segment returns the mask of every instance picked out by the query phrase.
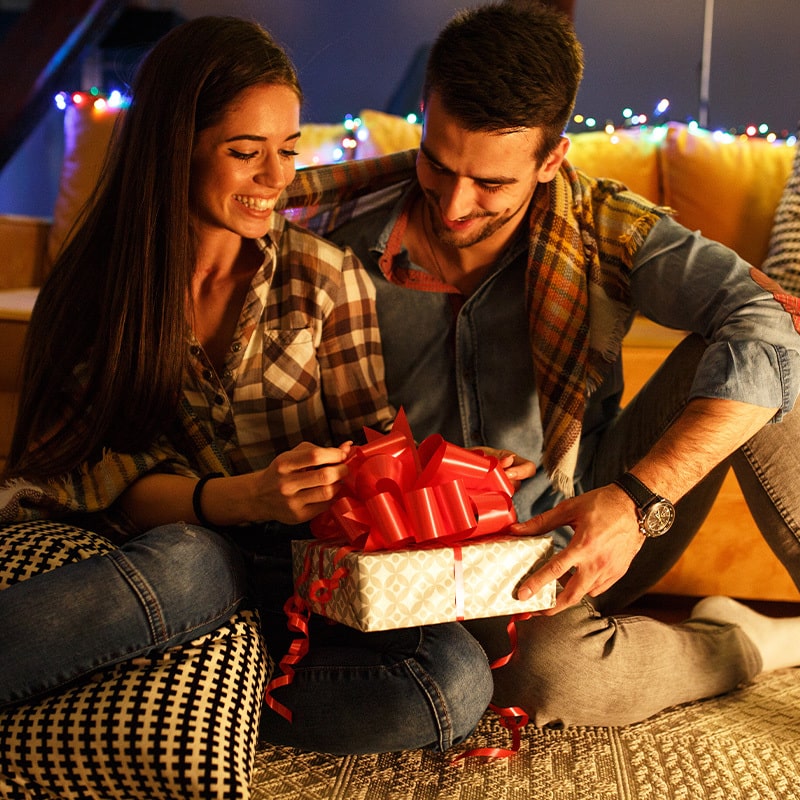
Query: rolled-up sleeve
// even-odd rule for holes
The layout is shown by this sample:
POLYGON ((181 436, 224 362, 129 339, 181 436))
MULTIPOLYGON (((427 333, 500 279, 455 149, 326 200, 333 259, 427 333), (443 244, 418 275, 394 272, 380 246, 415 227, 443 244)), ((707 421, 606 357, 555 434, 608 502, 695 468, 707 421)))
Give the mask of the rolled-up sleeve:
POLYGON ((800 391, 800 338, 796 300, 782 293, 779 287, 729 249, 681 226, 672 219, 664 218, 658 222, 634 257, 631 279, 632 304, 643 315, 667 327, 698 333, 706 339, 708 347, 698 368, 690 396, 737 400, 760 406, 777 408, 776 421, 791 410, 800 391))

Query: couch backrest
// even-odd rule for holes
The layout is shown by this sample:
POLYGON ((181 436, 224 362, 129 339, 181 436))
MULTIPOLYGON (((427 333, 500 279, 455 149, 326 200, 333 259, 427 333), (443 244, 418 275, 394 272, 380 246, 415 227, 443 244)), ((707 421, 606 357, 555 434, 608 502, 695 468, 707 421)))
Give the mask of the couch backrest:
MULTIPOLYGON (((795 148, 783 142, 770 143, 763 139, 724 137, 676 123, 657 128, 570 133, 569 162, 594 176, 615 178, 649 200, 674 208, 677 221, 734 249, 749 262, 759 266, 766 255, 773 216, 790 170, 795 148)), ((48 247, 49 260, 53 259, 66 237, 73 220, 94 185, 119 109, 95 108, 90 102, 77 106, 68 106, 65 112, 65 155, 48 247)), ((358 145, 357 156, 364 157, 413 148, 419 143, 421 127, 399 117, 372 110, 363 110, 359 116, 368 137, 358 145)), ((305 163, 329 160, 344 136, 344 126, 304 124, 300 149, 305 152, 305 163)))

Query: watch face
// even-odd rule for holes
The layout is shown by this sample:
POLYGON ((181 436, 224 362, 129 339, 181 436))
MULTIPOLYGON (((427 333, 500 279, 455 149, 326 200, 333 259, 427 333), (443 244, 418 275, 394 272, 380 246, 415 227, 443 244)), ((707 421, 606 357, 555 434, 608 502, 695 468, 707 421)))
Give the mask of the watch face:
POLYGON ((658 536, 666 532, 672 525, 675 519, 675 510, 673 505, 669 501, 661 499, 654 502, 645 510, 641 520, 644 535, 653 536, 658 536))

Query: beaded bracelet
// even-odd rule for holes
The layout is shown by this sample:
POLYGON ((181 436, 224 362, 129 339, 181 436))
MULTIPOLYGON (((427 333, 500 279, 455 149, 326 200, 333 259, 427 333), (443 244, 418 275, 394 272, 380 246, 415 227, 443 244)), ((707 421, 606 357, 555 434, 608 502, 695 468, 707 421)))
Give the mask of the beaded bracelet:
POLYGON ((192 498, 192 505, 195 516, 202 526, 212 528, 214 527, 205 516, 201 507, 201 495, 206 483, 212 479, 224 477, 223 473, 215 472, 201 477, 195 485, 192 498))

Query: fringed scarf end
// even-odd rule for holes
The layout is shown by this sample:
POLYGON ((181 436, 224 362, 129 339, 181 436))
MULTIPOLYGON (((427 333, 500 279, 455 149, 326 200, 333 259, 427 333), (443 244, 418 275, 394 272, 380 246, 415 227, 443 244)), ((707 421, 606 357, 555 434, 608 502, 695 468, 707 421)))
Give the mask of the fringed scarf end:
POLYGON ((550 472, 550 482, 554 489, 558 492, 569 498, 574 496, 574 485, 572 476, 562 469, 557 467, 550 472))
POLYGON ((631 225, 629 229, 624 235, 620 237, 620 244, 622 244, 628 256, 632 258, 637 249, 641 246, 648 235, 656 223, 664 216, 669 216, 674 214, 674 210, 668 207, 661 206, 652 208, 654 209, 643 214, 631 225))

